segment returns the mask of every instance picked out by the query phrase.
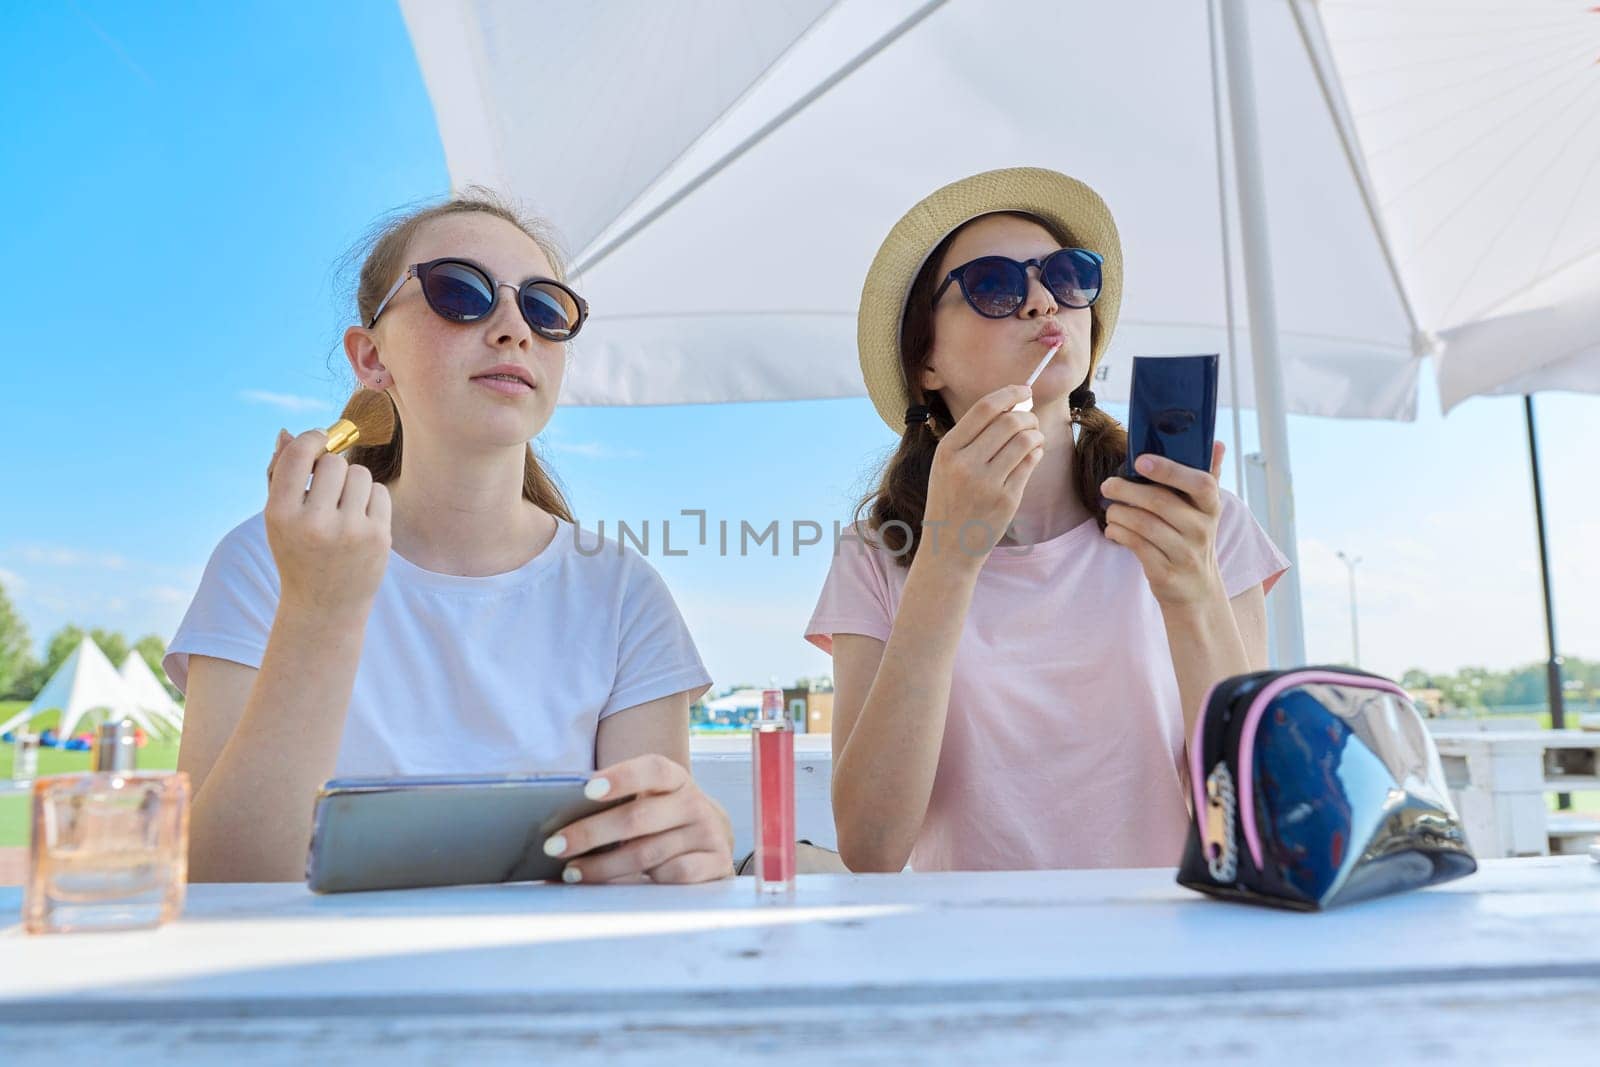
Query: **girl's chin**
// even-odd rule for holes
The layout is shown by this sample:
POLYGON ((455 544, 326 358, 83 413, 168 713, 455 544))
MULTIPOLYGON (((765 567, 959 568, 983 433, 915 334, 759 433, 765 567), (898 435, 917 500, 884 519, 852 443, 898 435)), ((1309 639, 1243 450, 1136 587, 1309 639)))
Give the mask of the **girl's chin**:
POLYGON ((461 444, 472 450, 492 450, 497 447, 522 447, 542 433, 549 421, 547 416, 532 418, 529 413, 519 413, 514 418, 510 412, 479 413, 456 424, 448 432, 461 444))
POLYGON ((1033 402, 1032 410, 1037 414, 1060 411, 1065 416, 1068 408, 1068 402, 1066 394, 1051 393, 1044 395, 1035 395, 1033 402))

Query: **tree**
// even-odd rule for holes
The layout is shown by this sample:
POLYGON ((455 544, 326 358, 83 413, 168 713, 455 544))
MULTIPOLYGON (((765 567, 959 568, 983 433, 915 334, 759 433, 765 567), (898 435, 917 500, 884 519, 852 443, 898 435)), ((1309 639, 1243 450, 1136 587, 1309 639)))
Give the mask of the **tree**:
POLYGON ((130 648, 127 638, 119 632, 111 631, 98 627, 90 630, 90 635, 114 666, 120 666, 126 658, 130 648))
POLYGON ((2 585, 0 585, 0 698, 9 697, 29 699, 34 693, 27 688, 37 670, 37 663, 31 652, 31 639, 25 622, 13 607, 2 585))
MULTIPOLYGON (((39 672, 39 686, 43 685, 65 662, 80 645, 86 632, 76 624, 67 624, 54 633, 48 642, 46 659, 39 672)), ((129 645, 125 636, 120 633, 100 628, 95 628, 87 633, 115 666, 119 666, 129 651, 129 645)))
POLYGON ((45 661, 42 670, 41 685, 59 669, 77 648, 85 635, 81 627, 68 623, 53 634, 48 643, 45 661))
POLYGON ((1424 671, 1417 668, 1413 668, 1406 671, 1402 677, 1400 684, 1406 689, 1417 690, 1436 688, 1434 679, 1424 671))

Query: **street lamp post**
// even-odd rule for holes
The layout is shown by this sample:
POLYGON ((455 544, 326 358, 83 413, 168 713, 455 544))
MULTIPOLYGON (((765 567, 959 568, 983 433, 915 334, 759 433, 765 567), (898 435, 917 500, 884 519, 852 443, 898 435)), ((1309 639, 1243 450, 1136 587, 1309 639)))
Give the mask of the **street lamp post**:
POLYGON ((1359 634, 1356 583, 1356 566, 1362 562, 1362 557, 1357 556, 1353 557, 1341 550, 1337 552, 1338 558, 1346 564, 1348 570, 1353 663, 1356 668, 1360 669, 1359 634))

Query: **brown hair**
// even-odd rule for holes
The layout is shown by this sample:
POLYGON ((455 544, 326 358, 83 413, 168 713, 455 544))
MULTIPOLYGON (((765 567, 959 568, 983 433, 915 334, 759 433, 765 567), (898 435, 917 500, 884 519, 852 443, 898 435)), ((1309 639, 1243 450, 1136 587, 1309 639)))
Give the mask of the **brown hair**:
MULTIPOLYGON (((925 404, 931 413, 928 423, 906 426, 896 452, 889 458, 878 486, 857 504, 855 515, 858 522, 865 511, 868 531, 878 537, 902 566, 909 567, 920 545, 930 477, 938 439, 956 423, 938 391, 924 395, 920 384, 933 342, 933 294, 942 277, 939 267, 956 236, 974 220, 969 220, 944 238, 928 257, 908 292, 901 322, 900 353, 902 370, 913 404, 925 404)), ((1100 500, 1099 484, 1119 472, 1129 450, 1126 431, 1114 418, 1094 405, 1081 406, 1071 474, 1080 500, 1104 530, 1107 521, 1100 500)), ((1069 242, 1035 216, 1010 212, 1040 225, 1065 246, 1069 242)), ((1102 326, 1097 316, 1092 320, 1091 345, 1098 341, 1102 326)), ((1090 385, 1087 380, 1074 391, 1075 398, 1090 385)))
MULTIPOLYGON (((350 257, 362 256, 355 296, 356 314, 362 325, 369 322, 385 294, 408 265, 404 259, 414 238, 425 225, 437 219, 468 213, 486 214, 511 223, 533 240, 546 255, 558 280, 565 280, 565 261, 548 224, 522 214, 490 190, 473 186, 435 205, 403 211, 380 222, 350 257)), ((546 512, 571 523, 575 521, 561 488, 537 458, 531 443, 527 446, 522 496, 546 512)), ((394 436, 388 444, 352 447, 348 455, 350 461, 367 467, 376 482, 387 483, 399 475, 402 466, 403 430, 397 411, 394 436)))

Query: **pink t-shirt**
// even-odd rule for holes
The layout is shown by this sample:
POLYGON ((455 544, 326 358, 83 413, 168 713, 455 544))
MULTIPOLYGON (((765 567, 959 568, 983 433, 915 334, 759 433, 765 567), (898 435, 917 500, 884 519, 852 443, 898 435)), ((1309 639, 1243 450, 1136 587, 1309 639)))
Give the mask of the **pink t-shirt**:
MULTIPOLYGON (((996 548, 981 571, 957 650, 943 742, 929 806, 909 862, 916 871, 1176 866, 1186 843, 1188 816, 1179 774, 1185 739, 1179 693, 1160 609, 1132 552, 1106 539, 1093 519, 1034 547, 996 548)), ((805 637, 830 654, 833 634, 854 633, 888 641, 908 572, 885 550, 847 538, 841 541, 805 637)), ((1218 562, 1229 598, 1257 585, 1272 586, 1289 564, 1240 500, 1225 490, 1217 543, 1218 562)))

